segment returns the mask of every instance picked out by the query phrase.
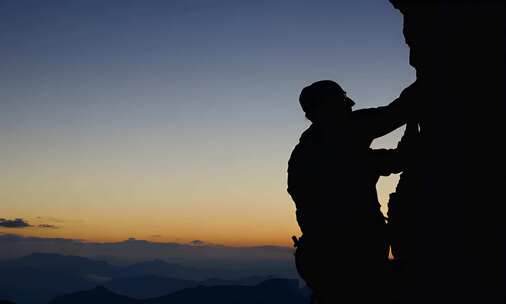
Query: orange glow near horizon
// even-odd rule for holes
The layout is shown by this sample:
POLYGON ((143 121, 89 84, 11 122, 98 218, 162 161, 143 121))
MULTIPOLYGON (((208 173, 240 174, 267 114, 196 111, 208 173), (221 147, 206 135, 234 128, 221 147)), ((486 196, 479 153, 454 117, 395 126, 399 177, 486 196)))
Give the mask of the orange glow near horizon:
MULTIPOLYGON (((18 171, 19 176, 11 176, 0 183, 0 199, 3 203, 0 212, 3 218, 11 219, 21 217, 33 226, 20 229, 0 228, 0 232, 39 237, 57 237, 96 242, 114 242, 132 238, 160 242, 175 242, 184 243, 196 240, 217 244, 245 246, 254 245, 292 245, 291 235, 301 235, 295 217, 295 207, 285 189, 286 165, 281 162, 252 168, 236 164, 222 170, 221 175, 193 169, 194 176, 199 177, 191 179, 189 172, 185 172, 186 176, 179 174, 177 179, 170 176, 170 172, 158 171, 141 178, 130 168, 126 171, 105 167, 94 169, 100 170, 100 174, 87 168, 66 167, 61 162, 59 168, 55 168, 51 162, 43 165, 27 179, 28 172, 18 171), (56 229, 38 227, 43 224, 54 225, 56 229), (264 176, 255 179, 250 176, 264 176)), ((382 178, 378 186, 378 195, 384 209, 390 192, 394 190, 398 175, 382 178)), ((279 160, 284 159, 287 155, 280 155, 279 160)))

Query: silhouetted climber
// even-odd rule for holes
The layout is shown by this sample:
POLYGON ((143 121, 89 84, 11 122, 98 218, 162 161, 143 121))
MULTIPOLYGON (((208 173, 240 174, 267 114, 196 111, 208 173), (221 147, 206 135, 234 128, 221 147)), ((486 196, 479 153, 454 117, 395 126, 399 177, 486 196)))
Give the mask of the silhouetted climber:
POLYGON ((415 86, 406 89, 399 99, 384 107, 351 111, 354 103, 336 82, 324 80, 312 84, 302 90, 299 100, 307 118, 313 123, 302 135, 289 160, 288 173, 288 191, 297 206, 296 216, 303 235, 296 243, 296 265, 299 273, 313 291, 318 303, 381 303, 378 298, 382 291, 388 253, 386 227, 377 197, 376 184, 380 176, 402 171, 402 159, 397 150, 374 150, 369 147, 373 140, 390 132, 405 124, 408 119, 413 117, 416 109, 408 100, 415 86))

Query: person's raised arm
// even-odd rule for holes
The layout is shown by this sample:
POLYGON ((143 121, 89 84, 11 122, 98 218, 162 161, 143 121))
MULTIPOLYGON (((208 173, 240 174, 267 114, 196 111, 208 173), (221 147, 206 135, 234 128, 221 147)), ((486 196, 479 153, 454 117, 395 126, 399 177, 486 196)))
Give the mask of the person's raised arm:
POLYGON ((418 86, 416 81, 401 93, 400 97, 396 99, 388 105, 375 108, 361 109, 352 112, 352 119, 354 124, 354 128, 362 135, 371 140, 385 135, 404 125, 409 120, 411 120, 415 117, 416 113, 418 94, 418 86))

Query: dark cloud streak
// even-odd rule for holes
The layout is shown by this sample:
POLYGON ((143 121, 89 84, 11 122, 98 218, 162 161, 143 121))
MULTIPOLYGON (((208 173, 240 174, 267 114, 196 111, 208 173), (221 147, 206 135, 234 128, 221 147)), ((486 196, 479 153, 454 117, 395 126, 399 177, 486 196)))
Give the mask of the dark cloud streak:
POLYGON ((55 225, 47 224, 40 224, 39 223, 38 228, 47 229, 59 229, 59 227, 55 225))
POLYGON ((0 227, 5 228, 24 228, 31 227, 31 225, 23 219, 21 218, 17 218, 12 220, 1 218, 0 219, 0 227))
POLYGON ((196 246, 203 246, 207 244, 203 241, 199 240, 194 240, 188 243, 191 245, 196 246))
POLYGON ((19 228, 25 228, 34 227, 42 229, 59 229, 59 226, 44 223, 42 224, 34 225, 30 224, 26 219, 20 218, 10 219, 0 218, 0 228, 10 228, 14 229, 19 228))

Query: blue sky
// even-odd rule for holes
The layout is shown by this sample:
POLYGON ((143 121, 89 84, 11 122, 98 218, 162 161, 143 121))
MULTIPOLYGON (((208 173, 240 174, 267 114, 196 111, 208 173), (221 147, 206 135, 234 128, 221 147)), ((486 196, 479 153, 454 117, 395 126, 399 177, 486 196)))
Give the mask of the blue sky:
MULTIPOLYGON (((383 105, 397 97, 402 89, 414 80, 414 71, 408 64, 408 51, 402 36, 402 17, 386 0, 324 1, 207 1, 201 0, 97 1, 4 1, 0 2, 0 130, 0 218, 57 218, 68 223, 50 231, 29 228, 19 232, 44 236, 58 236, 98 240, 115 240, 132 236, 148 239, 152 235, 164 235, 164 240, 199 239, 228 243, 284 243, 297 230, 292 203, 285 191, 286 161, 300 134, 308 125, 297 103, 298 94, 303 87, 316 80, 333 79, 339 82, 356 102, 358 108, 383 105)), ((378 187, 382 201, 395 185, 396 178, 382 180, 378 187)), ((375 146, 393 146, 400 135, 396 133, 377 142, 375 146)))

